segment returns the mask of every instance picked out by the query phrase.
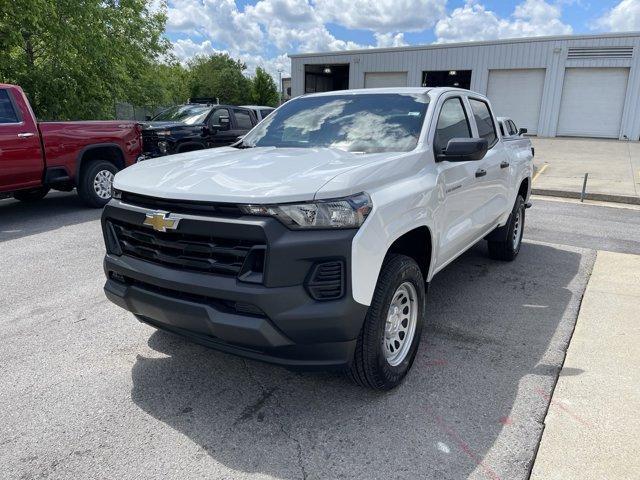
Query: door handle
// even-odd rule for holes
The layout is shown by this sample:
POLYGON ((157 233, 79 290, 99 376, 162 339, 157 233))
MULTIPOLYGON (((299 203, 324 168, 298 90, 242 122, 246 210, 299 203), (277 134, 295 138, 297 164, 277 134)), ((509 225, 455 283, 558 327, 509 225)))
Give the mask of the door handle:
POLYGON ((17 137, 20 138, 29 138, 34 136, 36 134, 29 132, 27 133, 21 133, 17 134, 17 137))
POLYGON ((502 161, 500 164, 500 168, 502 169, 507 168, 510 166, 510 163, 506 161, 502 161))
POLYGON ((477 178, 485 176, 487 173, 485 169, 478 169, 475 173, 475 177, 477 178))

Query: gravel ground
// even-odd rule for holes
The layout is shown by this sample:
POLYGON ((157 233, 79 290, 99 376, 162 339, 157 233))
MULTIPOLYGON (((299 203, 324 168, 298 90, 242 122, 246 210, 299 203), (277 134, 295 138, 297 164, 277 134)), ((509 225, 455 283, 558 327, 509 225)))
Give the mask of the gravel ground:
MULTIPOLYGON (((573 234, 558 232, 550 244, 545 229, 558 222, 566 229, 584 222, 577 207, 539 201, 529 213, 530 232, 517 260, 509 264, 489 260, 482 242, 434 278, 428 297, 428 322, 413 370, 399 389, 383 394, 362 390, 336 374, 298 373, 212 351, 138 323, 130 314, 109 303, 103 295, 102 244, 97 211, 84 209, 73 194, 53 194, 37 205, 21 205, 9 200, 0 202, 0 292, 4 313, 0 318, 0 460, 3 478, 146 478, 284 479, 393 478, 458 479, 465 478, 514 479, 527 478, 538 444, 548 402, 571 335, 598 245, 571 246, 573 234)), ((589 224, 612 220, 610 214, 589 218, 589 224)), ((613 208, 624 225, 628 211, 613 208)), ((619 239, 620 245, 635 248, 630 240, 619 239)), ((608 224, 606 234, 616 236, 615 228, 608 224)))

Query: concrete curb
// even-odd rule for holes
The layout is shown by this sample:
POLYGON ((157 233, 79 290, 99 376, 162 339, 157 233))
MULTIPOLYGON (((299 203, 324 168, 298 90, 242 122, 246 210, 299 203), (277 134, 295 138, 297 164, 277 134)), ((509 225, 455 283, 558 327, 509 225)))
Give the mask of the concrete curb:
MULTIPOLYGON (((640 197, 636 196, 594 193, 585 193, 585 199, 590 200, 640 205, 640 197)), ((580 192, 535 188, 534 186, 531 193, 537 195, 552 196, 556 197, 580 199, 580 192)))

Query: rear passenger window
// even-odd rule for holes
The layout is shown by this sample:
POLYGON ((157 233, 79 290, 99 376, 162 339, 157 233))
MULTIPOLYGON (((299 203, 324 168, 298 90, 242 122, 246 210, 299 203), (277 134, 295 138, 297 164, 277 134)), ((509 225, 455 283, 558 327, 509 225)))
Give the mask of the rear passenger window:
POLYGON ((249 112, 244 110, 240 110, 234 109, 234 112, 238 129, 243 129, 250 130, 253 126, 249 112))
POLYGON ((438 119, 434 141, 434 150, 438 155, 446 148, 449 141, 454 138, 471 138, 471 133, 468 120, 462 102, 460 98, 452 98, 445 101, 441 109, 438 119))
POLYGON ((262 109, 264 110, 260 110, 261 115, 262 119, 266 118, 269 114, 273 112, 273 110, 269 109, 262 109))
POLYGON ((17 123, 20 121, 16 112, 13 107, 13 105, 6 89, 0 89, 0 124, 11 123, 17 123))
POLYGON ((469 98, 469 100, 474 116, 478 130, 479 136, 486 139, 490 148, 494 145, 497 139, 496 129, 487 103, 483 101, 469 98))

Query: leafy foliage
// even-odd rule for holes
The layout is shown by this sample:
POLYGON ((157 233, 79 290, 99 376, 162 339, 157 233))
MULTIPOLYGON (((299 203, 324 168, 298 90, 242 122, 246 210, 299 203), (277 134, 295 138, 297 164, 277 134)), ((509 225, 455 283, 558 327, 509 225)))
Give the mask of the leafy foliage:
POLYGON ((191 97, 217 97, 221 103, 242 104, 250 102, 250 92, 251 82, 243 73, 246 68, 246 64, 232 58, 226 54, 216 54, 208 56, 197 56, 188 63, 189 77, 189 91, 191 97))
POLYGON ((170 54, 171 45, 164 35, 166 20, 165 8, 151 9, 152 0, 0 0, 0 82, 19 84, 25 90, 39 119, 100 119, 113 117, 116 102, 126 102, 139 106, 168 105, 182 103, 189 97, 218 97, 221 103, 277 105, 278 97, 275 81, 262 69, 258 68, 254 79, 245 77, 246 65, 224 53, 196 57, 183 66, 170 54))
POLYGON ((252 81, 251 91, 253 103, 257 105, 272 106, 277 106, 279 101, 279 95, 277 86, 272 77, 265 70, 260 67, 256 68, 256 73, 252 81))
POLYGON ((157 101, 159 96, 165 95, 166 88, 149 88, 149 83, 154 84, 164 76, 156 76, 159 60, 168 52, 170 44, 164 36, 166 17, 163 11, 151 11, 147 0, 7 0, 0 2, 0 80, 21 85, 27 93, 38 116, 44 118, 68 119, 77 118, 107 118, 113 115, 113 106, 116 98, 139 104, 157 101))

